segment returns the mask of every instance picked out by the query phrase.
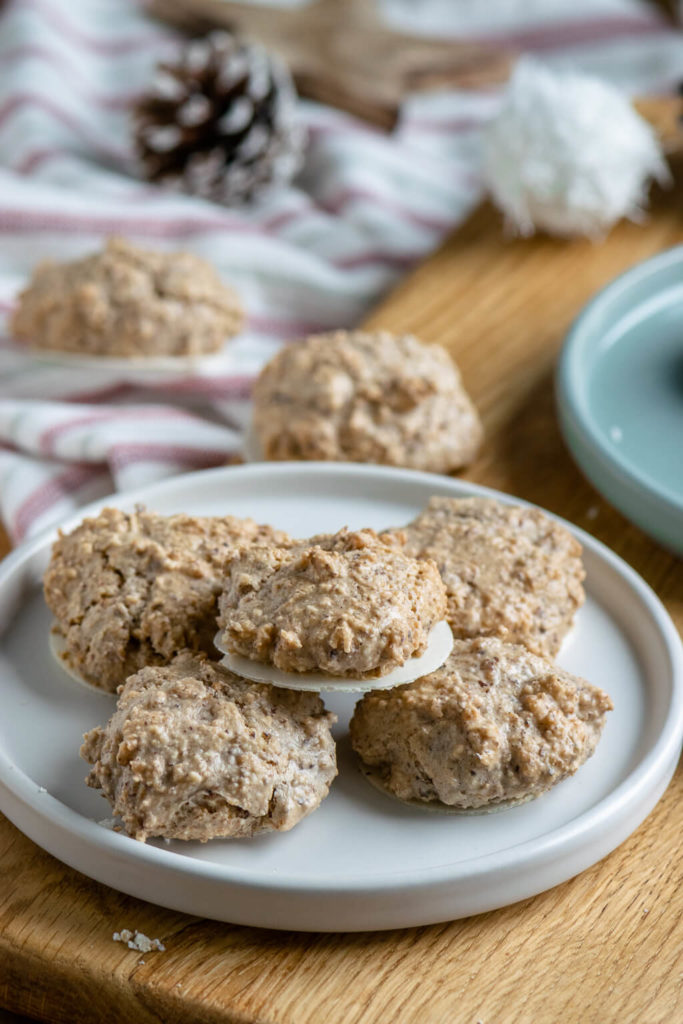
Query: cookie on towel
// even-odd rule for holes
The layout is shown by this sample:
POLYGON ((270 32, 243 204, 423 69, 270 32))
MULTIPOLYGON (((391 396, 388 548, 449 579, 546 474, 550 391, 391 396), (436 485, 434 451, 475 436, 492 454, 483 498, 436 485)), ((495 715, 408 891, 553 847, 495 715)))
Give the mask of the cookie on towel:
POLYGON ((212 266, 192 253, 144 250, 123 239, 109 239, 104 250, 72 262, 40 262, 22 293, 10 324, 11 334, 36 348, 95 356, 122 357, 157 357, 200 355, 219 351, 226 340, 240 331, 244 317, 242 305, 236 293, 222 282, 212 266))

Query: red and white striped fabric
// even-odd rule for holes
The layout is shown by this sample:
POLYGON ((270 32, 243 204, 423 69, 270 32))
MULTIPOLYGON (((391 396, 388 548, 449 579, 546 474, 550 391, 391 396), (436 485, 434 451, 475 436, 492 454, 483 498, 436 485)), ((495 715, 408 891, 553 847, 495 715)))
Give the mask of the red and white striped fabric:
MULTIPOLYGON (((497 107, 494 93, 450 92, 408 98, 397 130, 388 137, 337 111, 304 101, 300 111, 310 139, 305 169, 295 185, 254 206, 232 210, 155 189, 136 178, 130 142, 128 113, 132 99, 144 89, 156 61, 175 46, 173 32, 145 18, 134 0, 6 0, 0 16, 0 319, 0 453, 0 513, 14 539, 18 541, 95 497, 183 471, 220 464, 239 452, 253 374, 282 342, 314 331, 353 325, 397 279, 433 249, 447 231, 462 220, 479 198, 479 130, 497 107), (125 235, 141 245, 190 249, 211 261, 242 294, 249 313, 247 329, 230 347, 224 359, 203 374, 144 381, 32 361, 12 347, 3 324, 24 281, 40 258, 71 259, 98 248, 109 234, 125 235)), ((551 64, 582 66, 638 92, 667 90, 683 76, 682 38, 643 0, 425 0, 383 0, 387 19, 416 31, 447 33, 537 52, 551 64)))

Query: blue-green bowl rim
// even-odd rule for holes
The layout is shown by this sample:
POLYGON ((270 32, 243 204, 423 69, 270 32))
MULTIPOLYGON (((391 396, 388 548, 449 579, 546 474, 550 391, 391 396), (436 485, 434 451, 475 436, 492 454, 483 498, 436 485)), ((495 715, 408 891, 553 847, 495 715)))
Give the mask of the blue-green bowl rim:
MULTIPOLYGON (((556 395, 560 412, 580 434, 583 442, 591 447, 594 454, 627 482, 645 492, 675 513, 683 513, 683 503, 664 487, 660 487, 650 478, 641 474, 633 465, 610 446, 591 415, 587 402, 587 379, 580 360, 580 349, 591 337, 591 322, 601 311, 606 302, 612 301, 621 293, 628 292, 635 282, 641 283, 645 279, 679 263, 683 264, 683 245, 677 245, 640 262, 619 275, 603 286, 585 306, 573 322, 565 338, 556 371, 556 395)), ((593 334, 594 341, 600 339, 600 333, 593 334)))

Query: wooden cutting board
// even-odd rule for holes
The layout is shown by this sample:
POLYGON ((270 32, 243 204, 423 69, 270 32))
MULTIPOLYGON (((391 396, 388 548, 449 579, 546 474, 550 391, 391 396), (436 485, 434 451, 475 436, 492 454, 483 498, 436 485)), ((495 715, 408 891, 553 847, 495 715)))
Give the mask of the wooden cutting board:
MULTIPOLYGON (((683 944, 683 774, 679 771, 664 798, 639 830, 606 860, 554 890, 509 908, 450 924, 386 933, 319 935, 269 932, 194 919, 125 897, 62 866, 0 818, 0 1005, 46 1021, 97 1024, 191 1022, 195 1024, 459 1024, 651 1022, 681 1020, 683 944), (167 951, 142 956, 112 941, 112 933, 127 926, 163 940, 167 951)), ((581 476, 562 444, 555 421, 552 378, 557 353, 570 321, 595 290, 626 267, 683 239, 683 183, 675 192, 660 197, 646 226, 622 224, 601 244, 549 240, 503 241, 499 216, 484 206, 369 319, 371 326, 414 331, 427 340, 441 342, 457 357, 467 384, 482 413, 488 434, 484 450, 465 478, 526 498, 570 519, 614 548, 650 582, 683 628, 683 571, 680 563, 610 508, 581 476)))

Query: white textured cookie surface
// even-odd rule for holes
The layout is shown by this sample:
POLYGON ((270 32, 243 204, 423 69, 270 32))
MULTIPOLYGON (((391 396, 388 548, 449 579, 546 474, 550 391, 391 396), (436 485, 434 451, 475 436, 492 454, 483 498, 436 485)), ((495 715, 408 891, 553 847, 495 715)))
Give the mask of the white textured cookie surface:
POLYGON ((168 666, 144 669, 129 679, 121 691, 116 710, 107 724, 87 732, 80 754, 93 766, 87 784, 102 790, 131 836, 142 841, 152 836, 203 841, 218 837, 241 837, 274 830, 286 831, 321 804, 336 773, 335 748, 330 729, 335 717, 327 713, 319 697, 248 682, 203 659, 184 652, 168 666))
POLYGON ((456 365, 442 346, 425 344, 410 335, 395 336, 387 332, 339 332, 314 336, 284 347, 261 372, 254 389, 254 434, 266 460, 294 459, 369 462, 440 472, 456 470, 473 460, 483 437, 479 416, 464 388, 456 365))
POLYGON ((356 707, 350 727, 352 743, 363 764, 388 792, 404 800, 437 801, 451 807, 487 809, 536 797, 578 769, 594 751, 612 703, 605 692, 518 645, 491 638, 456 641, 448 661, 437 671, 411 684, 389 691, 365 695, 356 707))

